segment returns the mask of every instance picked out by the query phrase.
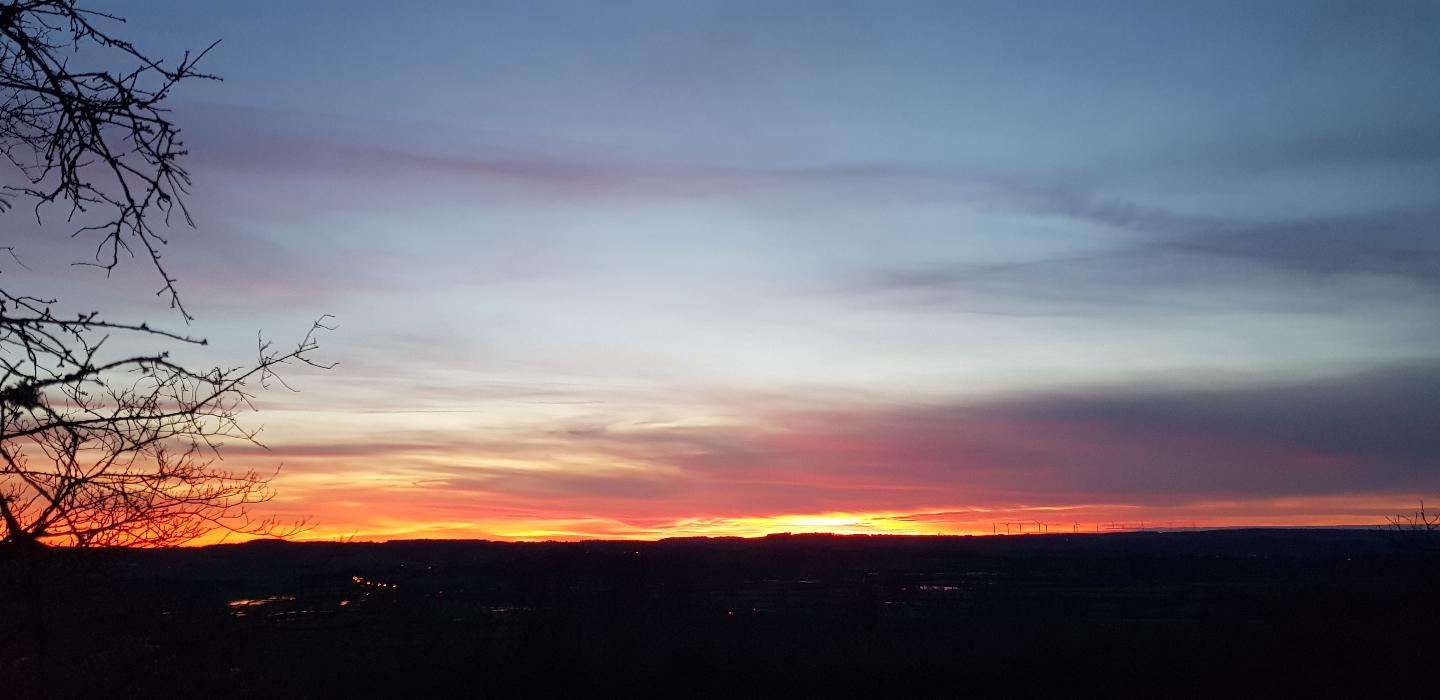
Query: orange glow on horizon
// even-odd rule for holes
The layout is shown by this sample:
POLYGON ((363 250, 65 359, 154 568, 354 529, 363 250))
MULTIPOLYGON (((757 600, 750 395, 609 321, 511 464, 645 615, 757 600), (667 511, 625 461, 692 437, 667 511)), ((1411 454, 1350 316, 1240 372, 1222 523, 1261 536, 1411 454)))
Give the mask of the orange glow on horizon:
MULTIPOLYGON (((834 512, 732 517, 702 517, 638 520, 577 515, 498 518, 471 521, 381 520, 348 523, 320 518, 314 527, 292 538, 297 541, 346 541, 369 542, 414 539, 440 539, 509 541, 656 540, 679 537, 730 537, 753 538, 786 533, 798 534, 952 536, 1089 533, 1147 530, 1175 530, 1244 527, 1315 527, 1332 526, 1377 527, 1384 524, 1386 515, 1406 511, 1403 498, 1345 499, 1328 498, 1292 499, 1247 504, 1216 502, 1169 508, 1116 505, 933 508, 908 512, 834 512)), ((253 539, 217 532, 190 543, 196 546, 253 539)))
MULTIPOLYGON (((278 423, 274 451, 240 448, 226 453, 231 466, 264 470, 283 460, 273 501, 251 508, 253 515, 315 524, 294 539, 310 541, 377 541, 411 539, 477 539, 506 541, 651 540, 679 537, 759 537, 780 533, 975 535, 1262 526, 1376 526, 1430 495, 1394 486, 1348 492, 1337 485, 1368 464, 1351 458, 1229 433, 1206 437, 1083 421, 1043 421, 1007 414, 971 416, 971 408, 843 407, 824 412, 742 403, 727 411, 599 408, 587 402, 477 419, 469 411, 405 416, 342 412, 300 415, 278 423), (1283 485, 1321 480, 1334 491, 1289 495, 1283 485)), ((245 539, 213 533, 194 545, 245 539)))

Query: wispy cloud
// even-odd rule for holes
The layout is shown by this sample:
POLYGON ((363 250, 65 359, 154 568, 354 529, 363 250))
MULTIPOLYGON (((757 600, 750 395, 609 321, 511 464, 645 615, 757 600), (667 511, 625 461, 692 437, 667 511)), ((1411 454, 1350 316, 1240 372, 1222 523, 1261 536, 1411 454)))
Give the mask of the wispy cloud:
MULTIPOLYGON (((501 506, 603 520, 679 521, 695 517, 762 518, 808 513, 891 513, 890 519, 951 512, 961 504, 1081 511, 1091 519, 1128 510, 1191 512, 1199 503, 1231 503, 1226 512, 1264 514, 1267 504, 1285 499, 1371 502, 1378 496, 1433 494, 1439 487, 1440 436, 1429 417, 1440 412, 1440 366, 1424 364, 1389 367, 1302 382, 1210 387, 1198 376, 1190 387, 1102 387, 986 401, 930 404, 826 404, 769 413, 763 405, 749 406, 751 421, 707 426, 579 423, 563 431, 414 433, 408 439, 280 445, 263 457, 287 462, 287 494, 325 509, 316 516, 348 517, 325 503, 364 502, 405 510, 429 507, 445 511, 483 513, 504 521, 501 506)), ((247 462, 262 455, 240 451, 234 457, 247 462)))
MULTIPOLYGON (((1440 248, 1433 233, 1440 229, 1440 210, 1381 211, 1329 217, 1257 222, 1209 217, 1189 217, 1162 211, 1142 211, 1122 205, 1068 208, 1062 215, 1081 221, 1114 226, 1140 234, 1144 237, 1086 253, 984 264, 957 262, 856 272, 841 289, 897 303, 963 311, 1020 314, 1177 314, 1228 311, 1332 310, 1355 304, 1400 298, 1407 305, 1440 292, 1440 248)), ((1037 213, 1059 213, 1063 210, 1039 208, 1037 213)))

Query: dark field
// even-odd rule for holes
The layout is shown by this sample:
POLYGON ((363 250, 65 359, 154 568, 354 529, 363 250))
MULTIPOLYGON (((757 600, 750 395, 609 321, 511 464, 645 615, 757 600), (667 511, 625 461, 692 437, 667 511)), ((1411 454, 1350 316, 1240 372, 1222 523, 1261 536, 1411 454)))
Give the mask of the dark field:
POLYGON ((43 558, 4 559, 0 688, 2 697, 465 697, 924 696, 1417 697, 1436 692, 1440 669, 1440 562, 1427 540, 1401 533, 1353 530, 1234 530, 1230 531, 956 538, 778 536, 757 540, 674 540, 651 543, 506 544, 477 542, 400 542, 385 544, 253 544, 182 550, 47 553, 43 558))

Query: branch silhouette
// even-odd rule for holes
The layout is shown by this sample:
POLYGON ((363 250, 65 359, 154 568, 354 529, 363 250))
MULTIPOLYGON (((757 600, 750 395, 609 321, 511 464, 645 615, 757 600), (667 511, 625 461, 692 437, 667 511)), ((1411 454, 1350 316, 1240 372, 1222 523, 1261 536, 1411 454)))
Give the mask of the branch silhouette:
MULTIPOLYGON (((0 287, 0 543, 22 546, 165 546, 184 543, 218 528, 255 535, 287 535, 305 525, 253 517, 248 507, 271 499, 271 473, 225 470, 219 450, 229 440, 258 444, 258 431, 242 425, 256 392, 284 383, 280 370, 299 365, 325 369, 335 366, 313 360, 319 334, 333 328, 329 315, 319 318, 296 345, 281 347, 261 338, 252 364, 198 369, 173 358, 173 349, 208 345, 206 339, 141 323, 109 320, 96 311, 62 317, 53 310, 59 301, 0 287), (141 341, 157 347, 149 353, 109 353, 110 340, 118 336, 128 348, 141 341)), ((111 270, 138 252, 162 279, 159 292, 187 325, 192 319, 160 251, 169 242, 160 232, 177 214, 188 227, 194 223, 184 201, 191 179, 179 161, 186 153, 165 104, 177 84, 192 79, 217 80, 195 68, 212 46, 169 65, 146 55, 110 30, 124 19, 78 8, 72 0, 14 0, 0 3, 0 150, 29 184, 5 187, 11 196, 32 200, 37 221, 48 205, 65 207, 72 236, 95 236, 94 259, 75 263, 111 270), (121 69, 77 68, 81 57, 121 69)), ((13 261, 23 265, 12 247, 4 248, 13 261)), ((0 199, 0 210, 11 209, 11 199, 0 199)))

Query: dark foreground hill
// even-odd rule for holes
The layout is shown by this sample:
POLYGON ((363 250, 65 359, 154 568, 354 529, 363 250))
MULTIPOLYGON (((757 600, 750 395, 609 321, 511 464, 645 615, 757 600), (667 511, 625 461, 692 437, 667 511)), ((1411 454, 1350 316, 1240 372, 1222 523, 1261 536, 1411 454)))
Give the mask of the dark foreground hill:
POLYGON ((71 552, 0 560, 0 697, 788 697, 1009 696, 1214 697, 1237 696, 1421 697, 1440 679, 1440 563, 1432 542, 1419 535, 1364 530, 1233 530, 1192 532, 994 537, 886 537, 778 536, 754 540, 729 539, 527 544, 427 541, 362 544, 262 542, 188 550, 71 552))

